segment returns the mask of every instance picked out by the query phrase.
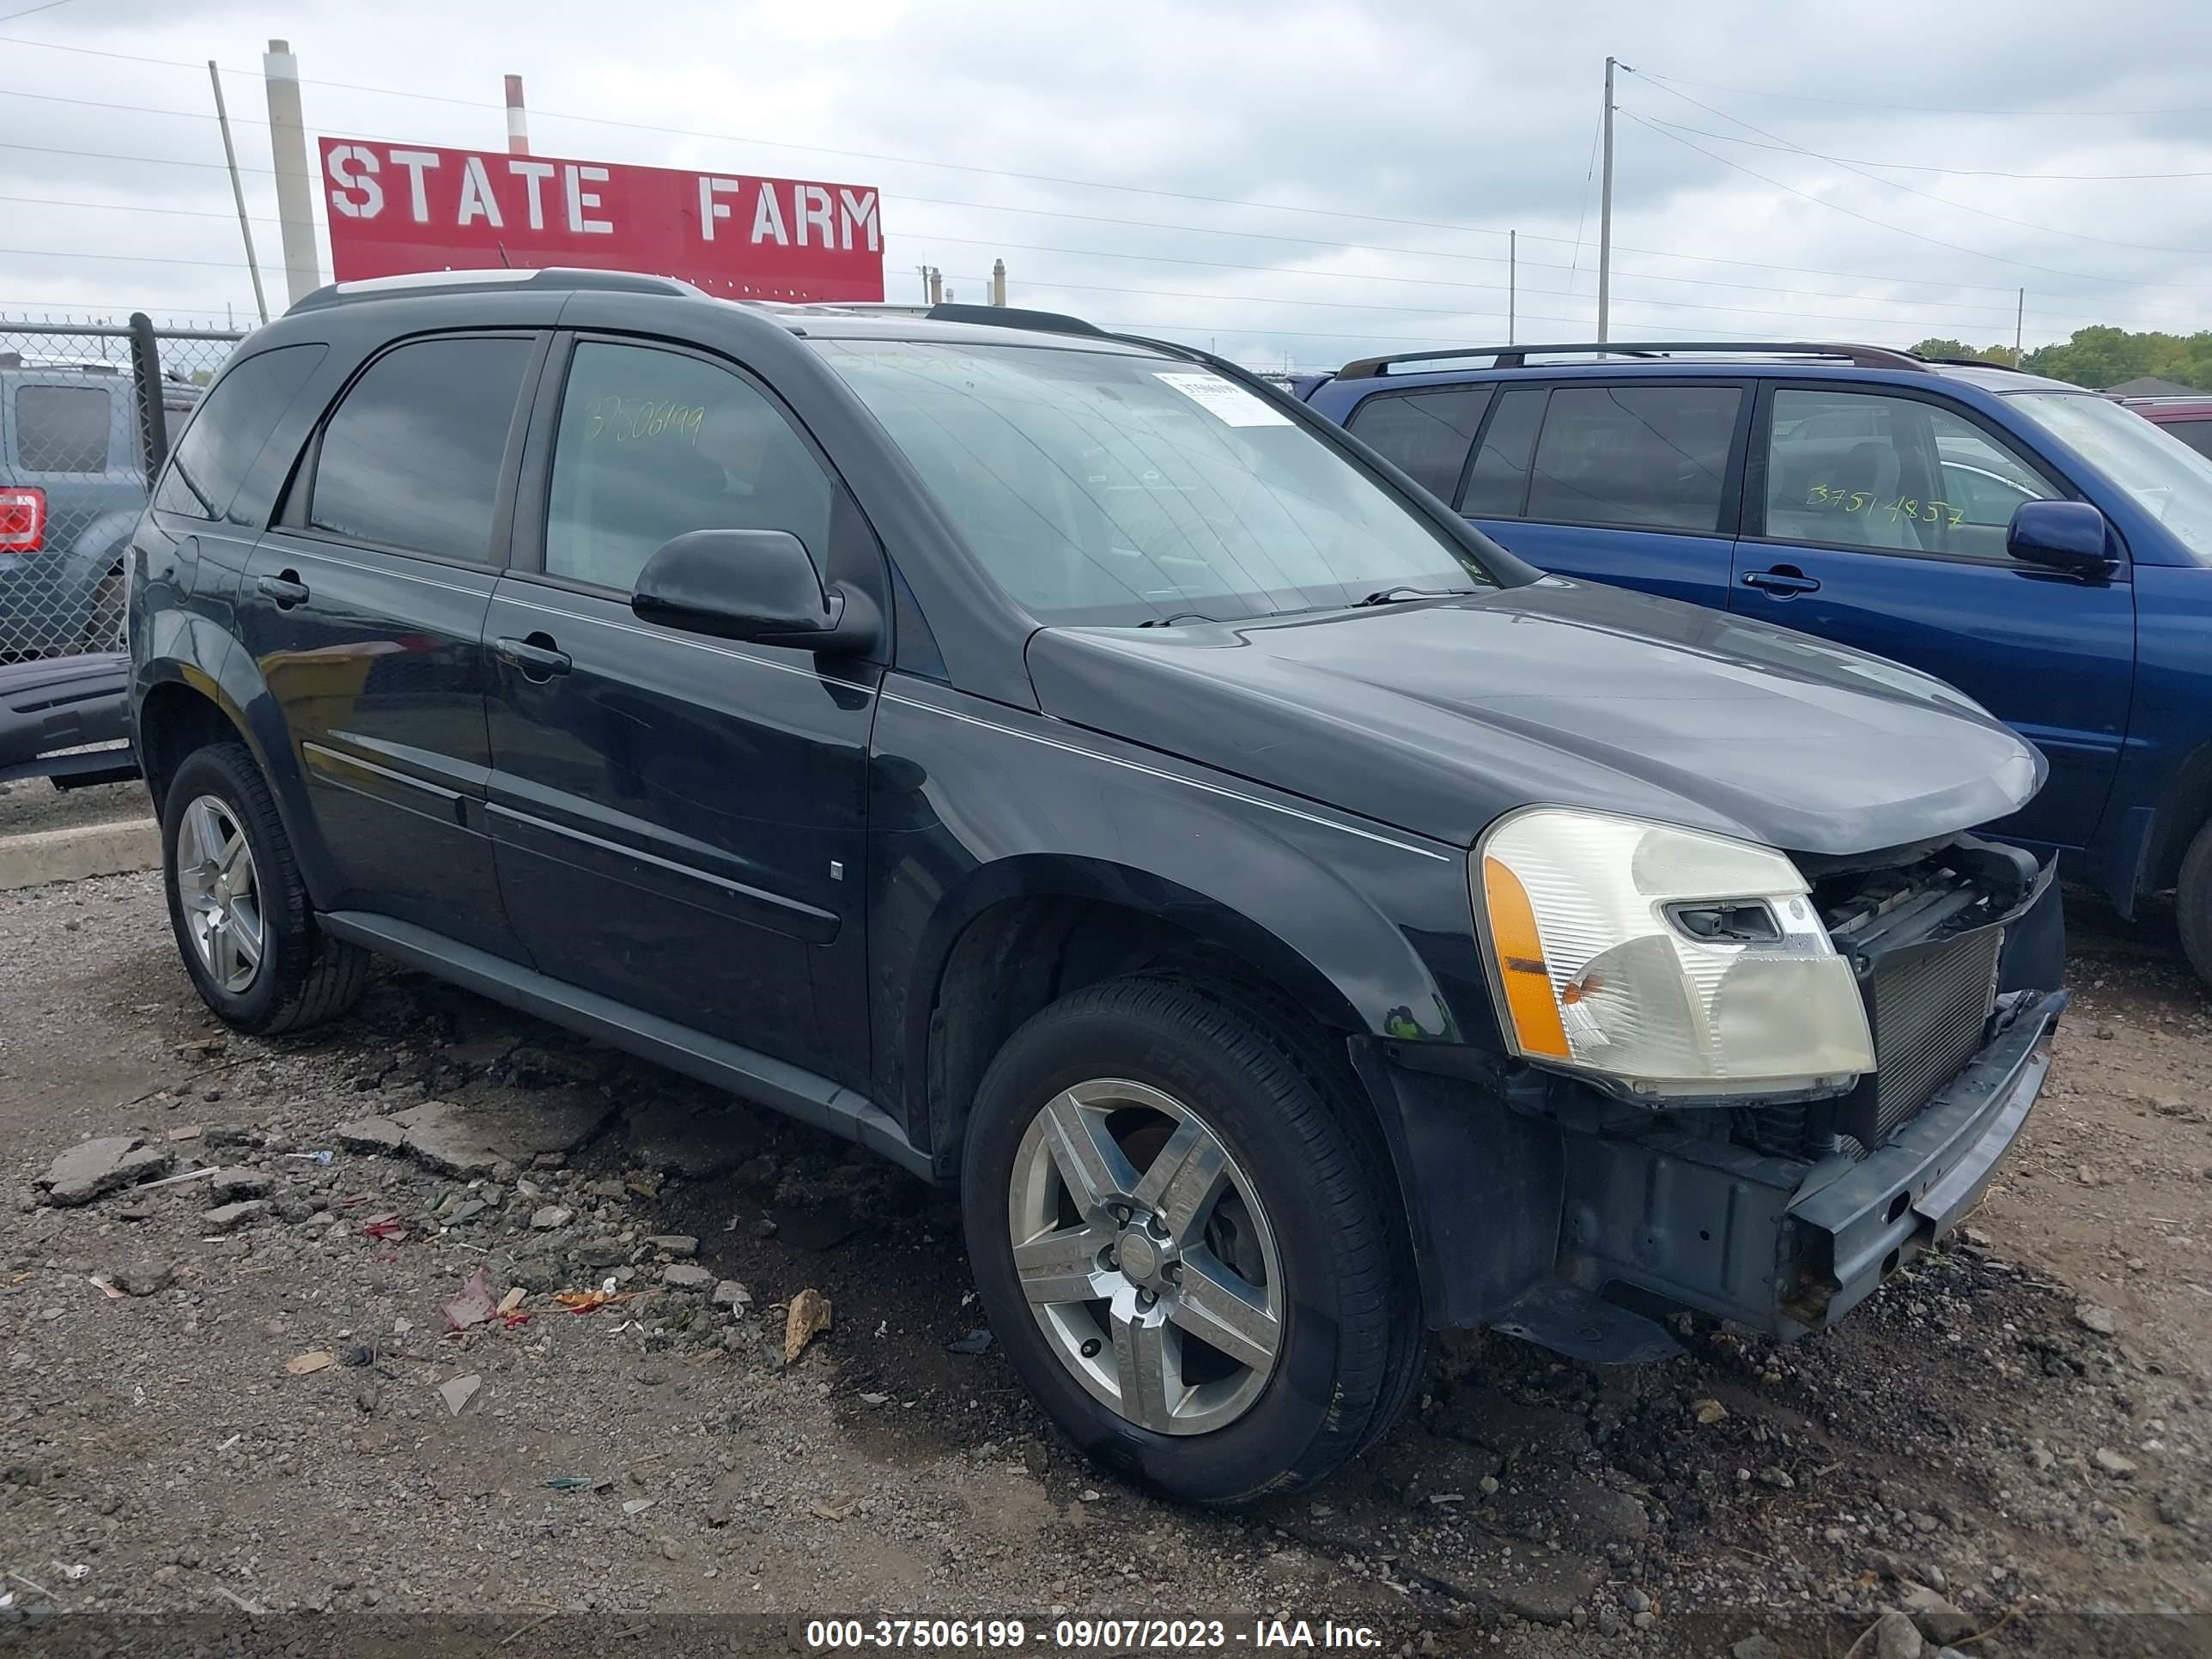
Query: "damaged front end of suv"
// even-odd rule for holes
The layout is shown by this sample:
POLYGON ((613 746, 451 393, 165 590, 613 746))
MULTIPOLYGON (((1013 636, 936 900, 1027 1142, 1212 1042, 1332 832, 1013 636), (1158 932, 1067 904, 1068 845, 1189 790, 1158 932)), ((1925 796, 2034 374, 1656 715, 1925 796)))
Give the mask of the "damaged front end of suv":
POLYGON ((1473 1079, 1489 1085, 1480 1131, 1493 1150, 1472 1197, 1425 1207, 1442 1224, 1429 1244, 1453 1259, 1454 1303, 1442 1322, 1490 1325, 1595 1363, 1653 1359, 1674 1350, 1657 1316, 1685 1310, 1729 1319, 1786 1341, 1831 1326, 1972 1208, 2024 1122, 2049 1066, 2051 1036, 2062 1010, 2063 921, 2053 871, 2022 850, 1964 834, 1856 856, 1791 854, 1698 831, 1565 809, 1534 808, 1507 816, 1477 844, 1469 876, 1511 1060, 1471 1079, 1413 1045, 1375 1045, 1362 1060, 1370 1087, 1390 1087, 1406 1109, 1401 1174, 1470 1166, 1444 1146, 1411 1144, 1449 1123, 1439 1108, 1473 1079), (1475 1263, 1453 1237, 1452 1212, 1481 1216, 1483 1237, 1522 1243, 1475 1263))

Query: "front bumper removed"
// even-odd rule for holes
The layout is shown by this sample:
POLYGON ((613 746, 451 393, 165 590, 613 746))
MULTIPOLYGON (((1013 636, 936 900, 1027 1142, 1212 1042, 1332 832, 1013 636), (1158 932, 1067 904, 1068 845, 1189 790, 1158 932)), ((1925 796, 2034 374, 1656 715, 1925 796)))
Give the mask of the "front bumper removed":
POLYGON ((2007 999, 1995 1034, 1967 1066, 1881 1147, 1859 1158, 1838 1152, 1810 1167, 1716 1140, 1661 1134, 1620 1139, 1570 1137, 1558 1278, 1591 1293, 1623 1285, 1666 1303, 1728 1318, 1786 1340, 1830 1327, 1972 1209, 2027 1120, 2049 1070, 2051 1034, 2069 993, 2018 993, 2007 999))

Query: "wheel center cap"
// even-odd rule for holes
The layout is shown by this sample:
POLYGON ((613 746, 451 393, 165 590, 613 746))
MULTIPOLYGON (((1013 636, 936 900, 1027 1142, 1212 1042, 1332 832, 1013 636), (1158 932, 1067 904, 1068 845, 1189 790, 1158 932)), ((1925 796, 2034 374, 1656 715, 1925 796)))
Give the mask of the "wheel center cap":
POLYGON ((1157 1275, 1160 1264, 1159 1249, 1156 1243, 1140 1230, 1133 1230, 1124 1234, 1119 1247, 1119 1262, 1125 1275, 1139 1283, 1148 1283, 1157 1275))

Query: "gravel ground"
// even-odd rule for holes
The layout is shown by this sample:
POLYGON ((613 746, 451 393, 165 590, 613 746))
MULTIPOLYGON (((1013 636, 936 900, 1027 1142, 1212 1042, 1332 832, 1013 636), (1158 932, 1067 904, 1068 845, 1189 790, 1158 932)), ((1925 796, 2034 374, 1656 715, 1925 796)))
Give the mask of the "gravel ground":
POLYGON ((358 1013, 319 1034, 264 1044, 222 1031, 200 1007, 175 959, 155 878, 145 874, 0 896, 0 1568, 11 1620, 106 1613, 487 1614, 485 1652, 572 1608, 632 1615, 875 1612, 1052 1618, 1113 1612, 1204 1616, 1279 1614, 1370 1626, 1389 1654, 1844 1654, 1907 1659, 1923 1640, 1885 1610, 1972 1654, 2203 1650, 2212 1627, 2153 1615, 2212 1612, 2212 1008, 2172 954, 2169 928, 2125 929, 2088 913, 2051 1089, 2000 1183, 1958 1240, 1890 1285, 1840 1331, 1788 1349, 1721 1328, 1686 1328, 1686 1356, 1654 1368, 1593 1370, 1496 1336, 1441 1343, 1417 1410, 1370 1461, 1314 1493, 1231 1516, 1173 1509, 1086 1468, 1036 1414, 979 1330, 951 1202, 860 1153, 410 973, 384 973, 358 1013), (58 1206, 35 1185, 59 1153, 108 1135, 143 1139, 145 1170, 222 1171, 58 1206), (359 1125, 433 1103, 443 1170, 359 1125), (453 1332, 442 1309, 477 1274, 516 1310, 453 1332), (831 1304, 832 1324, 785 1364, 788 1305, 811 1289, 831 1304), (554 1299, 611 1283, 619 1301, 574 1313, 554 1299))
POLYGON ((42 777, 0 782, 0 836, 40 831, 148 817, 151 812, 144 784, 136 781, 58 791, 42 777))

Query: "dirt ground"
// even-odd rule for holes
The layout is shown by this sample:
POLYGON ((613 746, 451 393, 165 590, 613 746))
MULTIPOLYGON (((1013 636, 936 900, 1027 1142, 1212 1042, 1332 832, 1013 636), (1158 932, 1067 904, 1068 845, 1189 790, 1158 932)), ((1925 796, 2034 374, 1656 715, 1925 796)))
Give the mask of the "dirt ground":
POLYGON ((949 1200, 842 1146, 410 973, 386 971, 357 1014, 322 1033, 264 1043, 223 1032, 191 994, 150 874, 0 895, 0 1641, 57 1642, 82 1616, 484 1614, 485 1650, 542 1651, 568 1616, 903 1614, 1024 1619, 1040 1652, 1055 1620, 1107 1613, 1229 1619, 1227 1647, 1260 1645, 1261 1615, 1366 1626, 1382 1653, 1728 1655, 1915 1653, 1891 1607, 1967 1654, 2206 1651, 2212 1611, 2212 1006, 2179 961, 2169 924, 2076 916, 2075 985, 2051 1085, 2020 1149, 1970 1226, 1832 1334, 1787 1349, 1719 1328, 1687 1328, 1684 1358, 1644 1370, 1593 1370, 1493 1335, 1441 1343, 1418 1406, 1375 1457, 1314 1493, 1236 1516, 1178 1510, 1086 1468, 1033 1411, 981 1328, 949 1200), (178 1180, 58 1206, 33 1184, 73 1145, 105 1136, 141 1136, 178 1180), (357 1124, 438 1102, 447 1136, 489 1143, 437 1169, 357 1124), (834 1322, 786 1365, 787 1304, 809 1289, 829 1299, 834 1322), (477 1273, 516 1310, 453 1333, 441 1310, 477 1273), (577 1313, 554 1298, 611 1285, 619 1301, 577 1313))

